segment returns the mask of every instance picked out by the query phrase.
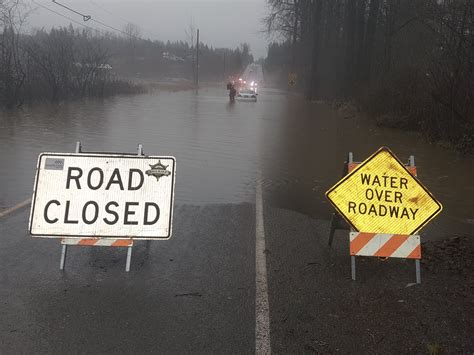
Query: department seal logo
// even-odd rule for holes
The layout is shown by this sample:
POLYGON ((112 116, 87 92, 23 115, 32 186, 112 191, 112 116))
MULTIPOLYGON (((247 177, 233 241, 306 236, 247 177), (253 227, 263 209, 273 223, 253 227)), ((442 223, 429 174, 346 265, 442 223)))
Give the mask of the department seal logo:
POLYGON ((167 165, 162 164, 160 160, 157 163, 153 165, 149 165, 150 169, 145 172, 147 176, 154 176, 158 182, 160 178, 164 176, 168 176, 172 173, 171 172, 167 170, 167 165))

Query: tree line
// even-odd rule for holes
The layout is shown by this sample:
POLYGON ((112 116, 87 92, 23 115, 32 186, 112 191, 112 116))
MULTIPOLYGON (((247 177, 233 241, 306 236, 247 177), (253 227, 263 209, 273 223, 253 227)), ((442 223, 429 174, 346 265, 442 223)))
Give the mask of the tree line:
MULTIPOLYGON (((134 77, 165 79, 170 78, 183 78, 193 82, 196 74, 196 43, 187 41, 162 41, 136 38, 132 40, 133 51, 130 50, 130 42, 122 37, 108 38, 106 45, 110 52, 114 54, 113 58, 114 66, 121 74, 134 77)), ((199 50, 199 78, 205 81, 221 81, 232 75, 238 75, 253 59, 249 45, 245 42, 235 49, 223 48, 215 48, 200 41, 199 50)))
MULTIPOLYGON (((180 78, 192 81, 195 73, 196 44, 182 41, 172 42, 153 41, 141 38, 139 28, 133 24, 126 25, 121 35, 97 31, 91 28, 54 27, 48 31, 41 29, 28 32, 24 30, 29 11, 21 0, 0 0, 0 107, 12 108, 20 106, 25 102, 44 101, 55 102, 71 98, 90 96, 104 96, 113 94, 143 92, 145 87, 134 82, 135 78, 152 79, 180 78)), ((199 51, 199 77, 204 80, 225 80, 227 75, 238 75, 247 64, 253 60, 249 47, 246 43, 235 49, 215 48, 200 42, 199 51)))
POLYGON ((377 118, 377 123, 401 128, 421 130, 432 140, 445 140, 453 143, 462 151, 472 151, 474 144, 474 2, 470 0, 267 0, 270 10, 264 20, 267 32, 279 35, 280 40, 270 44, 266 61, 266 72, 279 73, 281 83, 285 82, 288 72, 298 73, 297 86, 310 98, 353 100, 361 108, 377 118))
POLYGON ((24 33, 22 29, 27 15, 27 10, 19 0, 0 0, 0 107, 11 108, 19 107, 26 102, 41 101, 45 100, 54 102, 75 97, 94 96, 103 96, 118 93, 130 93, 142 90, 139 86, 117 78, 114 74, 110 62, 112 56, 105 44, 108 37, 88 29, 76 29, 71 26, 65 27, 53 28, 49 31, 37 30, 30 33, 24 33))

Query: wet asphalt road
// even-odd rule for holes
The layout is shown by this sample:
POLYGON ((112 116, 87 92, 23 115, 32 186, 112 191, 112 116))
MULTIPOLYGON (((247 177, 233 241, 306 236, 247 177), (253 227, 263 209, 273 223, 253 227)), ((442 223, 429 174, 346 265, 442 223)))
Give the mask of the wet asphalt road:
POLYGON ((2 225, 2 247, 0 251, 0 300, 0 352, 9 354, 20 353, 186 353, 220 353, 224 352, 251 353, 255 350, 255 229, 255 208, 248 204, 235 205, 214 205, 203 207, 183 206, 176 208, 174 238, 165 242, 138 242, 133 250, 131 272, 124 272, 126 249, 69 247, 66 271, 59 271, 60 244, 55 240, 32 239, 25 233, 26 211, 10 216, 2 225))

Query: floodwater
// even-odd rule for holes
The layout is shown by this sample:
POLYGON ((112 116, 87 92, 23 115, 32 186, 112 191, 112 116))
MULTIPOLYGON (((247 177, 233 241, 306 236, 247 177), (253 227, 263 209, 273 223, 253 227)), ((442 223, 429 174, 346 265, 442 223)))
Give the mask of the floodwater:
POLYGON ((407 160, 410 154, 414 154, 419 178, 443 204, 444 209, 441 215, 425 229, 423 235, 425 239, 436 239, 455 235, 474 234, 474 190, 473 177, 474 159, 463 157, 452 151, 427 143, 416 134, 392 129, 378 128, 363 118, 347 118, 323 104, 306 102, 301 97, 270 89, 263 89, 258 96, 258 102, 238 102, 229 105, 225 86, 201 88, 198 93, 193 91, 171 92, 158 91, 148 94, 76 101, 55 106, 40 105, 13 112, 0 111, 0 210, 11 206, 31 196, 37 157, 42 152, 73 152, 76 141, 82 141, 83 151, 134 153, 138 143, 143 144, 146 155, 174 155, 177 159, 176 204, 193 204, 255 202, 255 183, 260 183, 264 186, 265 203, 301 212, 315 218, 329 219, 332 211, 323 193, 340 179, 344 161, 348 151, 353 151, 355 160, 363 160, 381 146, 389 146, 401 160, 407 160))

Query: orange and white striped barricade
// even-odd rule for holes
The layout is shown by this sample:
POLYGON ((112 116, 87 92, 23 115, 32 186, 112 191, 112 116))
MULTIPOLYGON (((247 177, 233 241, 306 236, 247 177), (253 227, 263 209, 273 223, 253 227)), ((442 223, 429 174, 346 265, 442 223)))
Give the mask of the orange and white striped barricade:
POLYGON ((406 235, 396 234, 376 233, 350 232, 350 251, 351 259, 352 279, 355 280, 355 256, 369 256, 385 258, 394 258, 415 259, 416 271, 416 282, 421 283, 420 261, 421 257, 421 243, 419 235, 406 235))
POLYGON ((38 158, 29 223, 29 232, 32 237, 61 239, 62 250, 59 269, 64 270, 68 245, 90 246, 127 247, 126 272, 130 270, 132 249, 135 240, 168 240, 172 234, 172 229, 176 160, 174 156, 164 156, 144 155, 142 144, 138 145, 137 153, 82 152, 81 142, 77 142, 75 153, 41 153, 38 158))
POLYGON ((68 245, 85 246, 97 246, 120 247, 127 247, 126 272, 129 272, 130 268, 132 248, 134 243, 132 239, 124 239, 102 238, 84 238, 80 239, 76 238, 61 238, 62 249, 60 267, 61 270, 64 270, 67 248, 68 245))

